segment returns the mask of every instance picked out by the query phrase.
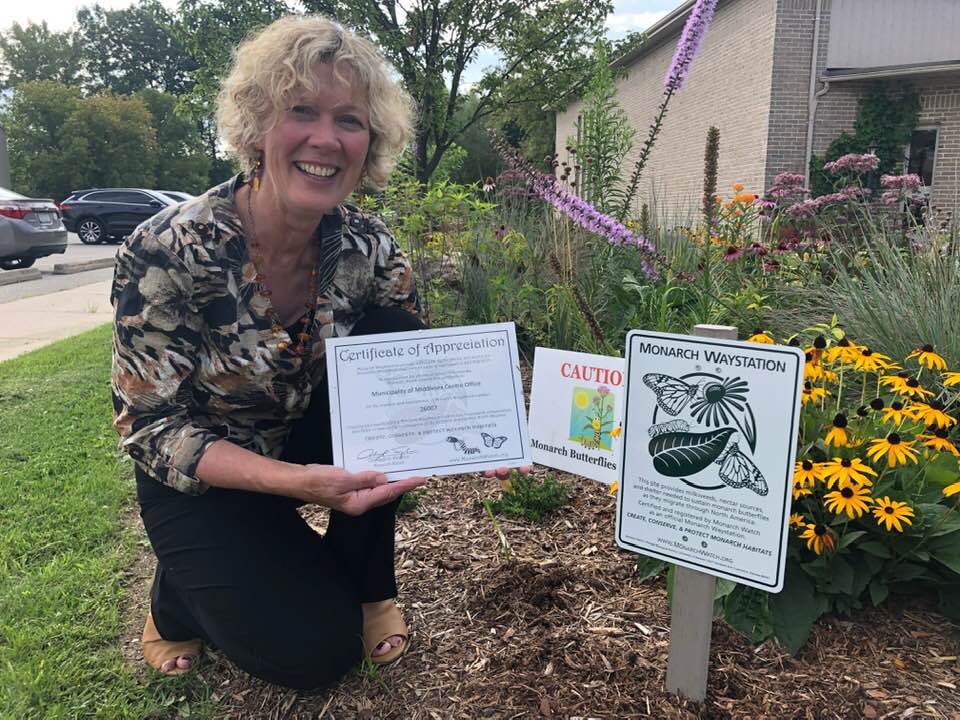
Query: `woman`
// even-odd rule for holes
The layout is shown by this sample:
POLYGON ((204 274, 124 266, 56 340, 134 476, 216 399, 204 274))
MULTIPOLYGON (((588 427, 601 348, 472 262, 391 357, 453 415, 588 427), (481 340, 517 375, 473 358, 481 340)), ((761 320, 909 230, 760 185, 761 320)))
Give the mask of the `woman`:
POLYGON ((363 180, 382 186, 411 132, 412 104, 372 45, 322 17, 281 18, 241 46, 217 102, 221 135, 238 156, 244 172, 203 195, 165 211, 138 228, 119 252, 112 296, 115 312, 113 383, 115 422, 123 447, 134 459, 141 514, 158 562, 143 640, 144 658, 168 675, 184 672, 196 661, 203 640, 215 645, 242 669, 269 681, 301 690, 326 685, 357 663, 364 653, 379 663, 395 660, 406 648, 407 630, 397 605, 393 563, 394 513, 400 494, 423 484, 422 477, 390 483, 377 471, 352 473, 330 465, 332 456, 322 338, 423 328, 410 265, 382 223, 341 203, 363 180), (322 538, 305 524, 296 509, 306 502, 331 508, 329 527, 322 538))

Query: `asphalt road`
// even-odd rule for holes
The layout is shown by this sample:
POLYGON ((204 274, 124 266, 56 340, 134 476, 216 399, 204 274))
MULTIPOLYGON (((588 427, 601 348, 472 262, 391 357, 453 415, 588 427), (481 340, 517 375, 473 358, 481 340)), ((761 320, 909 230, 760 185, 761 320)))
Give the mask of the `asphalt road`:
POLYGON ((112 278, 112 267, 66 275, 52 275, 53 266, 58 263, 78 262, 88 260, 114 257, 119 245, 111 244, 83 245, 75 234, 69 233, 67 251, 63 254, 52 255, 38 260, 33 267, 39 269, 43 274, 41 279, 23 282, 0 287, 0 303, 62 291, 112 278))

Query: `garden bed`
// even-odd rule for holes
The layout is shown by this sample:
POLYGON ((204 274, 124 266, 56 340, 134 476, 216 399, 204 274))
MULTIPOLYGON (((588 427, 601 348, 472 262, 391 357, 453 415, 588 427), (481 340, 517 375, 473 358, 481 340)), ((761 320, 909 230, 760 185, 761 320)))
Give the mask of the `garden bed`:
MULTIPOLYGON (((927 717, 960 719, 960 640, 955 629, 921 598, 899 598, 850 618, 819 621, 807 645, 792 659, 770 642, 755 647, 721 621, 714 622, 708 697, 704 704, 688 703, 663 691, 669 636, 669 614, 663 580, 639 583, 633 556, 613 546, 614 501, 598 483, 560 473, 571 488, 571 502, 541 524, 498 518, 512 551, 507 560, 480 503, 497 495, 496 481, 468 475, 435 479, 414 510, 398 520, 397 568, 403 608, 412 631, 412 648, 398 663, 378 671, 353 674, 332 688, 309 697, 253 680, 209 649, 198 673, 221 702, 218 716, 236 718, 395 718, 399 719, 494 718, 890 718, 927 717)), ((126 645, 133 660, 153 563, 147 559, 134 570, 126 645)), ((327 513, 312 508, 306 512, 312 524, 322 528, 327 513)))

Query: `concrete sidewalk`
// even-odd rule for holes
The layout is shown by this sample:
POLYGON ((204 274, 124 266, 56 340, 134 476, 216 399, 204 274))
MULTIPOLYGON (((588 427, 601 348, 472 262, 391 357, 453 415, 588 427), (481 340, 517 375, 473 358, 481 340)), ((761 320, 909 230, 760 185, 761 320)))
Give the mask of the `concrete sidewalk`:
POLYGON ((62 291, 22 299, 0 304, 0 361, 9 359, 64 338, 80 333, 112 320, 112 312, 109 300, 111 280, 102 280, 97 282, 62 291))

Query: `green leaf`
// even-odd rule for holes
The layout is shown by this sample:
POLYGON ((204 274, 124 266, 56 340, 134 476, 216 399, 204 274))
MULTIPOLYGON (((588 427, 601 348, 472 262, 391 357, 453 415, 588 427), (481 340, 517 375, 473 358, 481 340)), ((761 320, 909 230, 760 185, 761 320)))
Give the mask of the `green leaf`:
POLYGON ((826 576, 822 578, 823 582, 823 589, 831 593, 849 596, 852 594, 855 574, 852 566, 845 560, 842 557, 834 556, 828 567, 826 576))
POLYGON ((869 592, 873 606, 878 606, 889 596, 889 589, 888 584, 879 578, 875 578, 868 584, 869 592))
POLYGON ((816 596, 814 585, 803 572, 792 566, 788 566, 783 589, 780 593, 769 596, 768 602, 770 610, 773 633, 779 643, 789 654, 794 655, 805 643, 815 622, 825 610, 827 603, 816 596))
POLYGON ((726 599, 725 608, 725 620, 732 627, 747 636, 754 644, 758 644, 772 635, 773 631, 767 593, 744 585, 738 585, 726 599))
POLYGON ((953 533, 953 534, 942 536, 938 538, 929 545, 929 552, 933 558, 947 567, 954 572, 960 574, 960 533, 953 533))
POLYGON ((676 571, 676 565, 672 564, 668 564, 667 569, 666 580, 667 598, 668 606, 672 606, 672 602, 674 583, 676 571))
POLYGON ((872 540, 860 543, 857 545, 857 549, 880 558, 891 558, 892 556, 891 552, 888 546, 879 541, 872 540))
POLYGON ((667 566, 666 562, 657 558, 640 555, 635 563, 639 581, 642 582, 658 577, 667 566))
POLYGON ((848 547, 852 543, 861 537, 867 534, 866 531, 850 531, 841 536, 839 543, 839 550, 848 547))
POLYGON ((895 566, 892 576, 897 582, 906 582, 917 579, 926 573, 927 569, 921 565, 905 562, 895 566))

